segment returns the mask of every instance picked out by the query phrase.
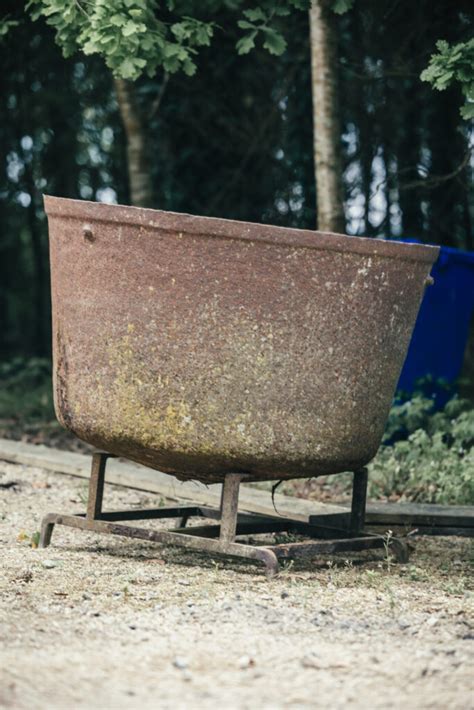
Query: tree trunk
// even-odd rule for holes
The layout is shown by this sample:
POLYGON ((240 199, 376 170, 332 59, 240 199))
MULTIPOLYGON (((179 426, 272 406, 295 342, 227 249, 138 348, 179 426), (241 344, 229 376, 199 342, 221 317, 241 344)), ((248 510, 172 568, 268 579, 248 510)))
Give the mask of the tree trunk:
POLYGON ((345 221, 343 203, 341 137, 338 94, 337 43, 335 24, 335 17, 328 0, 313 0, 310 12, 310 37, 312 78, 314 154, 317 202, 318 229, 325 231, 345 232, 345 221))
POLYGON ((127 154, 128 172, 131 203, 136 206, 147 207, 154 207, 153 188, 147 142, 147 129, 137 101, 133 84, 123 79, 115 78, 114 80, 117 99, 121 116, 125 131, 127 144, 127 154))

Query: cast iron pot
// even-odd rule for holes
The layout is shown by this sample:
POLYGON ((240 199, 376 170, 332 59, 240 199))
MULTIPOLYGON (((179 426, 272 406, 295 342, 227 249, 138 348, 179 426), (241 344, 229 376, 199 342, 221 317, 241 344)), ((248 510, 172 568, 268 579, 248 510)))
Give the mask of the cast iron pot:
POLYGON ((246 472, 251 480, 309 477, 357 469, 369 462, 379 446, 396 385, 437 248, 112 205, 45 197, 50 239, 54 348, 54 381, 56 414, 64 426, 92 445, 184 479, 218 482, 229 472, 246 472))

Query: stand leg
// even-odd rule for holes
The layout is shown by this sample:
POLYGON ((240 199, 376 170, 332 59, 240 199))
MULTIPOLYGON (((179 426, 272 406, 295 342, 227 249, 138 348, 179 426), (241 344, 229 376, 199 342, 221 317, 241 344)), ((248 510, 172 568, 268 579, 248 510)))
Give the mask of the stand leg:
POLYGON ((368 475, 367 467, 354 472, 351 510, 350 519, 350 533, 355 536, 360 534, 364 528, 366 506, 368 475))
MULTIPOLYGON (((102 511, 102 505, 105 475, 106 461, 113 455, 102 452, 93 453, 92 461, 86 518, 90 520, 95 520, 99 519, 102 511)), ((44 548, 50 545, 55 524, 56 516, 52 515, 46 515, 42 522, 38 547, 44 548)))
POLYGON ((221 505, 220 540, 223 543, 234 542, 237 524, 238 506, 239 489, 241 481, 243 477, 241 474, 227 474, 225 477, 222 490, 221 505))
POLYGON ((106 462, 110 454, 97 452, 93 457, 89 488, 89 496, 86 514, 66 515, 52 513, 45 516, 42 522, 39 547, 47 547, 50 543, 53 530, 56 524, 78 529, 151 541, 166 545, 174 545, 211 554, 229 555, 248 560, 257 560, 265 565, 268 577, 278 573, 280 558, 306 557, 311 558, 320 554, 387 548, 387 543, 398 561, 406 561, 408 552, 407 545, 394 537, 388 543, 383 536, 363 532, 367 489, 367 469, 362 469, 354 472, 353 492, 351 513, 311 517, 309 524, 297 520, 247 514, 242 516, 238 525, 238 503, 240 483, 247 477, 244 473, 227 474, 224 478, 220 510, 201 506, 180 506, 141 510, 102 512, 106 462), (249 534, 250 529, 257 534, 292 530, 310 537, 310 541, 282 543, 258 546, 249 542, 236 541, 236 535, 249 534), (154 530, 121 524, 121 521, 178 518, 180 528, 173 530, 154 530), (219 525, 207 525, 185 528, 188 518, 193 516, 206 517, 220 522, 219 525), (339 523, 332 529, 323 518, 339 523))
POLYGON ((49 546, 54 528, 54 522, 51 521, 51 516, 47 515, 42 520, 39 542, 38 541, 38 548, 45 548, 49 546))
POLYGON ((178 518, 175 526, 177 529, 181 529, 186 527, 188 521, 190 516, 189 514, 185 514, 180 518, 178 518))
POLYGON ((89 486, 89 491, 86 518, 90 519, 97 519, 101 517, 102 507, 106 465, 108 453, 98 452, 93 454, 89 486))

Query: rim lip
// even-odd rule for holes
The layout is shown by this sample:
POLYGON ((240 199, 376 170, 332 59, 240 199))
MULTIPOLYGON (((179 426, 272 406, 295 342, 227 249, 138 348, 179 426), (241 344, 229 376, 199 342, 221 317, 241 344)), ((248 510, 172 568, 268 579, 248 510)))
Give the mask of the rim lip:
POLYGON ((329 232, 307 230, 242 221, 192 215, 154 209, 103 203, 44 195, 45 210, 48 217, 58 217, 106 223, 117 223, 146 228, 150 230, 180 232, 196 236, 228 239, 323 251, 331 251, 430 263, 434 263, 439 254, 440 247, 434 246, 346 235, 329 232))

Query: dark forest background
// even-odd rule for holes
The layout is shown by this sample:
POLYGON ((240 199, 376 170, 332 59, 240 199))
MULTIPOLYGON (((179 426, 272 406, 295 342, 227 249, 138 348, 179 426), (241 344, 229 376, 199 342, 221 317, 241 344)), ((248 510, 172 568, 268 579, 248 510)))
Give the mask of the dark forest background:
MULTIPOLYGON (((474 194, 470 143, 473 139, 472 126, 460 117, 461 97, 454 88, 440 93, 419 79, 439 38, 457 43, 473 33, 468 17, 470 3, 447 0, 389 1, 364 0, 338 19, 340 95, 347 233, 356 235, 415 238, 427 242, 473 250, 474 194)), ((157 208, 307 228, 316 227, 308 16, 304 12, 288 16, 286 35, 288 50, 279 58, 259 49, 244 57, 235 54, 236 26, 225 16, 216 18, 220 28, 211 48, 200 51, 197 76, 171 75, 157 111, 154 105, 162 87, 162 77, 139 80, 139 98, 149 123, 149 154, 152 159, 157 208)), ((124 133, 117 108, 111 75, 99 58, 80 55, 64 60, 51 31, 43 22, 24 21, 0 41, 1 76, 0 133, 0 358, 49 356, 50 342, 47 226, 42 205, 42 194, 129 203, 124 133)), ((3 2, 5 13, 16 3, 3 2)))

